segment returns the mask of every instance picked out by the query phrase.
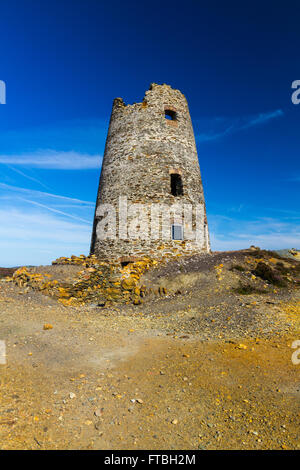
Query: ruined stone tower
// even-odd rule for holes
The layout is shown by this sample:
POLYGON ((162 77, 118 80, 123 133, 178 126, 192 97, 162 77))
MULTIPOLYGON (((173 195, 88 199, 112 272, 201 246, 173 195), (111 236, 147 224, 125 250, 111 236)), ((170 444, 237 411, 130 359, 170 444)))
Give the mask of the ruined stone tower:
POLYGON ((141 103, 126 105, 120 97, 114 100, 105 149, 97 199, 91 247, 91 253, 102 259, 119 259, 125 262, 145 256, 156 258, 167 256, 186 255, 210 251, 210 246, 203 190, 199 165, 193 130, 187 102, 183 94, 167 85, 152 84, 141 103))

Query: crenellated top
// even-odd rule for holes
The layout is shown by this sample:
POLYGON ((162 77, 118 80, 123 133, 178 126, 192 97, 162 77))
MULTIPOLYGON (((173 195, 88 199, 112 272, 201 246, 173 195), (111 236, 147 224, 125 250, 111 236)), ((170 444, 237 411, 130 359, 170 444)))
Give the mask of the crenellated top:
POLYGON ((124 109, 142 109, 148 106, 152 102, 159 100, 160 103, 164 99, 166 107, 169 103, 171 107, 171 102, 175 100, 183 103, 187 105, 186 99, 184 95, 177 89, 173 89, 170 85, 164 84, 159 85, 155 83, 151 83, 149 89, 145 94, 142 102, 130 104, 126 104, 123 99, 124 98, 119 97, 115 98, 113 102, 113 109, 121 110, 124 109))

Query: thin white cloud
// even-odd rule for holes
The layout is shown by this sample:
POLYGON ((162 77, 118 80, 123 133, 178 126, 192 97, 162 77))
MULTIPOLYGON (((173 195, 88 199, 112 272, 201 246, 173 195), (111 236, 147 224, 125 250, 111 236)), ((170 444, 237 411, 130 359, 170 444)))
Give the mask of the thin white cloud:
POLYGON ((72 151, 59 151, 48 149, 43 150, 38 150, 34 152, 9 155, 0 155, 0 164, 6 164, 33 167, 46 169, 67 170, 100 169, 102 158, 100 155, 94 155, 72 151))
POLYGON ((48 190, 51 189, 39 180, 38 179, 26 174, 22 171, 13 167, 10 165, 6 164, 7 167, 11 170, 27 179, 36 183, 48 190))
POLYGON ((215 127, 208 132, 202 133, 197 133, 197 127, 202 127, 205 125, 204 120, 195 121, 196 123, 196 139, 198 143, 209 141, 217 140, 227 135, 231 134, 247 129, 257 126, 261 125, 275 119, 284 116, 284 112, 280 109, 265 113, 261 113, 255 116, 251 116, 239 118, 215 118, 205 123, 215 127), (219 126, 221 125, 226 127, 220 130, 215 130, 216 125, 219 126))
POLYGON ((56 194, 23 188, 11 185, 0 183, 0 266, 10 266, 31 264, 47 264, 59 256, 68 256, 75 254, 88 253, 90 241, 94 209, 94 203, 56 194))
POLYGON ((266 122, 276 118, 281 117, 284 115, 283 111, 280 109, 267 113, 261 113, 255 117, 251 118, 249 118, 249 121, 244 124, 241 128, 242 129, 250 128, 251 127, 262 124, 266 122))
POLYGON ((60 256, 69 256, 73 254, 79 254, 84 253, 88 255, 91 235, 91 227, 85 223, 81 223, 65 219, 58 215, 34 208, 24 206, 23 208, 9 207, 0 209, 0 216, 1 220, 0 229, 0 266, 10 266, 48 264, 53 260, 60 256))
POLYGON ((299 248, 299 237, 294 237, 287 234, 278 236, 272 236, 267 234, 263 234, 255 236, 251 235, 247 235, 244 240, 235 237, 229 238, 224 239, 217 234, 212 233, 211 238, 211 245, 213 251, 227 251, 245 249, 250 247, 251 245, 258 246, 263 249, 275 250, 280 249, 295 248, 299 248))
POLYGON ((196 137, 197 142, 202 142, 214 140, 217 140, 235 131, 235 126, 233 125, 231 125, 223 131, 214 133, 214 132, 211 133, 197 134, 196 137))
POLYGON ((37 206, 45 209, 52 212, 80 221, 86 223, 90 225, 91 223, 90 221, 74 215, 58 210, 32 200, 22 199, 24 201, 37 206))
POLYGON ((89 201, 82 200, 65 196, 34 190, 6 184, 7 183, 0 183, 0 188, 7 190, 9 190, 15 192, 25 193, 34 197, 51 198, 68 201, 71 202, 78 204, 84 204, 93 206, 94 204, 93 202, 89 201))
POLYGON ((251 245, 255 245, 265 249, 277 249, 299 247, 300 233, 298 222, 284 221, 273 218, 259 218, 252 220, 231 219, 216 215, 208 215, 208 219, 211 236, 211 244, 213 250, 236 250, 246 248, 251 245))

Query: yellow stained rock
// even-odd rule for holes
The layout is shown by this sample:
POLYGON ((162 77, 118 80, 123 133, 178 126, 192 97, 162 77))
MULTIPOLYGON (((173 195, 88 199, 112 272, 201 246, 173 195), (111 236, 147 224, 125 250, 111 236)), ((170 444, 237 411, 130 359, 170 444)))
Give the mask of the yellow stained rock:
POLYGON ((134 279, 130 278, 126 278, 122 280, 122 284, 121 284, 123 289, 125 290, 129 290, 129 291, 134 289, 136 285, 136 281, 134 279))

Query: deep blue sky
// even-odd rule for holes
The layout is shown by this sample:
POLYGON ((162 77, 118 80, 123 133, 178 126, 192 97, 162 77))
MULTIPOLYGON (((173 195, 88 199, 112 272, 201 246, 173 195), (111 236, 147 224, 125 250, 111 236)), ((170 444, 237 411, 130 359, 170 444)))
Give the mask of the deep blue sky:
POLYGON ((128 103, 140 102, 151 82, 166 83, 181 90, 187 97, 193 122, 204 185, 213 250, 241 248, 254 244, 268 248, 299 247, 299 185, 300 181, 299 144, 300 105, 291 104, 292 82, 300 78, 300 5, 295 2, 252 1, 248 2, 210 2, 187 0, 183 2, 75 0, 11 0, 1 3, 0 30, 0 77, 7 85, 7 104, 0 106, 0 265, 47 263, 57 256, 88 253, 92 218, 107 127, 113 98, 120 96, 128 103))

